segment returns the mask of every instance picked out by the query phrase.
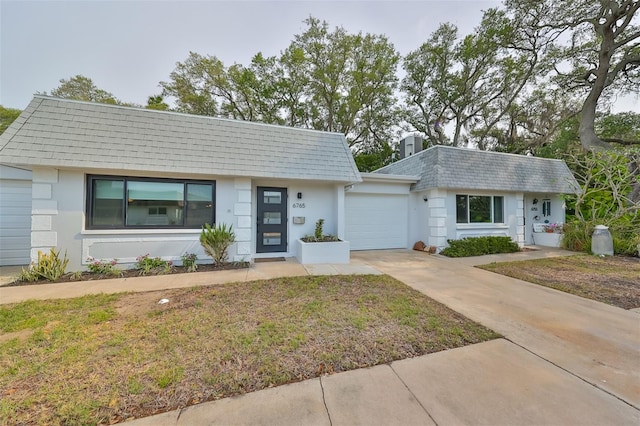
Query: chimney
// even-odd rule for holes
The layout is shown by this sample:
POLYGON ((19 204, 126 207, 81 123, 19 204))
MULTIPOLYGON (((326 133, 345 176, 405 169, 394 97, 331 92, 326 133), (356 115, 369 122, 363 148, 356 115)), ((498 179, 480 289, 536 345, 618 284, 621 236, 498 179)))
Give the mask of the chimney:
POLYGON ((421 151, 422 150, 423 140, 421 136, 415 135, 410 135, 403 138, 400 142, 400 149, 399 158, 402 159, 410 156, 421 151))

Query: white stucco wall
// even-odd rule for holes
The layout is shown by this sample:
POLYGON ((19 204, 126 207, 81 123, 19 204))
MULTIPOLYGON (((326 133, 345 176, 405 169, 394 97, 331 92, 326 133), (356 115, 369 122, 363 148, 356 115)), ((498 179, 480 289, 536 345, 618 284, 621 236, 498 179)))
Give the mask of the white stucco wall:
POLYGON ((409 239, 407 248, 411 248, 416 242, 421 241, 428 245, 429 243, 429 214, 428 191, 423 191, 419 192, 414 192, 409 195, 409 239), (427 198, 427 202, 423 201, 426 196, 427 198))
MULTIPOLYGON (((200 229, 96 230, 89 230, 85 228, 86 178, 84 173, 78 171, 35 168, 33 174, 37 189, 33 194, 32 223, 32 258, 36 259, 38 250, 48 251, 50 247, 57 247, 63 254, 65 250, 70 261, 67 269, 71 271, 85 268, 89 257, 106 260, 118 259, 118 263, 124 266, 132 266, 136 261, 136 257, 147 254, 179 263, 181 255, 187 252, 197 254, 200 259, 207 258, 199 242, 200 229)), ((217 179, 211 177, 216 183, 216 223, 238 224, 234 210, 238 193, 233 179, 217 179)), ((230 256, 235 259, 237 255, 237 243, 230 249, 230 256)))
POLYGON ((459 190, 448 190, 446 200, 446 207, 450 214, 447 218, 447 235, 449 239, 461 239, 467 237, 473 237, 493 235, 494 236, 506 236, 511 237, 514 241, 518 242, 518 202, 516 194, 512 193, 459 190), (456 223, 456 194, 465 195, 498 196, 504 197, 504 223, 456 223))
MULTIPOLYGON (((60 194, 64 192, 60 187, 58 170, 46 168, 34 168, 32 171, 32 207, 31 214, 32 218, 31 235, 31 261, 37 261, 39 250, 45 253, 54 247, 61 247, 58 238, 58 233, 55 228, 56 224, 59 223, 60 204, 56 199, 56 194, 60 194)), ((71 215, 73 212, 65 212, 71 215)))
POLYGON ((409 223, 409 238, 411 245, 417 241, 421 241, 430 246, 435 246, 440 250, 447 246, 447 240, 486 235, 497 235, 508 236, 520 244, 524 244, 523 194, 492 192, 480 192, 464 190, 429 189, 424 191, 411 193, 410 198, 409 223), (504 223, 498 224, 456 224, 456 194, 473 195, 491 195, 504 197, 504 223))
MULTIPOLYGON (((262 179, 253 181, 253 203, 257 206, 257 187, 265 187, 286 188, 288 197, 287 206, 287 230, 288 244, 286 253, 259 253, 258 257, 296 256, 297 252, 296 246, 293 242, 301 237, 314 234, 316 221, 324 218, 323 233, 335 235, 342 239, 344 235, 344 185, 331 183, 326 184, 307 181, 266 180, 262 179), (304 224, 294 224, 293 217, 304 218, 304 224), (298 191, 302 194, 302 198, 297 198, 298 191)), ((257 211, 255 207, 252 212, 252 252, 256 254, 257 211)))
POLYGON ((524 236, 526 244, 533 244, 532 233, 534 223, 564 223, 566 219, 566 209, 564 200, 562 196, 557 194, 533 193, 527 193, 524 197, 524 236), (551 201, 551 214, 546 216, 542 212, 542 202, 547 199, 551 201), (534 200, 539 201, 534 205, 534 200))
POLYGON ((532 244, 532 223, 563 223, 565 219, 565 207, 562 195, 550 194, 510 193, 506 192, 432 189, 419 192, 412 193, 410 215, 410 239, 423 240, 427 245, 436 246, 440 250, 448 245, 446 240, 489 235, 504 236, 510 237, 522 247, 526 244, 532 244), (504 223, 478 223, 460 224, 456 223, 456 194, 467 195, 504 196, 504 223), (548 198, 551 202, 551 214, 543 217, 541 203, 548 198), (534 198, 538 200, 537 205, 533 205, 534 198), (424 202, 425 196, 429 201, 424 202))
MULTIPOLYGON (((39 250, 46 252, 52 247, 60 249, 62 253, 66 252, 69 259, 68 271, 85 269, 89 257, 105 260, 118 259, 118 263, 124 267, 131 267, 136 261, 136 257, 147 254, 180 263, 180 256, 185 253, 196 253, 201 261, 208 259, 199 242, 200 229, 145 229, 95 230, 86 228, 85 220, 86 198, 86 175, 82 171, 33 168, 32 244, 31 255, 35 261, 39 250)), ((197 179, 216 180, 216 222, 230 224, 236 234, 236 240, 229 252, 231 260, 252 260, 256 253, 256 187, 261 186, 285 187, 288 192, 288 249, 286 253, 276 253, 270 255, 295 256, 293 240, 314 232, 316 219, 325 218, 324 233, 341 236, 344 232, 344 184, 322 184, 304 181, 252 180, 248 178, 219 178, 212 176, 204 178, 200 175, 197 179), (293 224, 293 216, 305 217, 305 224, 293 224), (302 192, 302 199, 297 199, 297 192, 302 192)), ((112 175, 121 176, 132 174, 123 171, 112 175)), ((153 175, 159 178, 175 177, 153 175)))

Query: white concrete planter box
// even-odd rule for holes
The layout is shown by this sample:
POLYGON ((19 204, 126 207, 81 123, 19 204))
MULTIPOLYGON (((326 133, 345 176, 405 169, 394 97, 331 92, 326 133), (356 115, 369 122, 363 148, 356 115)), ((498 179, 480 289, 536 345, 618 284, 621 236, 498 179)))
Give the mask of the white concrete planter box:
POLYGON ((321 264, 325 263, 348 264, 350 260, 350 245, 348 241, 322 242, 313 242, 307 243, 299 239, 296 240, 297 250, 297 260, 302 264, 321 264))
POLYGON ((534 244, 537 245, 551 247, 560 247, 563 238, 563 234, 556 233, 534 232, 533 235, 534 244))

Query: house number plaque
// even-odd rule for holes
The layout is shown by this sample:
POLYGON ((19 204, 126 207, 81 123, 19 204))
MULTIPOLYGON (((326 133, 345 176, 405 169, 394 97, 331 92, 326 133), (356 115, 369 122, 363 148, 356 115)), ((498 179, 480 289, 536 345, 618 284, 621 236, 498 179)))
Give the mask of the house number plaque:
POLYGON ((293 204, 292 208, 305 208, 305 203, 301 203, 298 202, 294 203, 293 204))

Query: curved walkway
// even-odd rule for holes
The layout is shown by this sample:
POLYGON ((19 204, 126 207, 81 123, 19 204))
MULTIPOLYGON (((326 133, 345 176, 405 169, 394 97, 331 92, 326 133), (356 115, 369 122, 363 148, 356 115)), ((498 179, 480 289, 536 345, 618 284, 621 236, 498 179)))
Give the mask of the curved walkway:
POLYGON ((560 251, 547 250, 520 253, 494 258, 452 259, 406 250, 353 252, 351 265, 320 265, 306 268, 293 262, 256 264, 248 271, 230 271, 228 275, 218 273, 155 277, 103 281, 74 287, 72 283, 46 286, 48 293, 27 287, 0 287, 0 303, 8 303, 9 295, 17 301, 37 294, 42 298, 71 296, 66 292, 91 293, 105 290, 134 291, 293 275, 336 273, 386 273, 470 318, 502 334, 506 338, 383 365, 323 377, 194 406, 134 421, 135 425, 276 424, 288 425, 309 424, 344 425, 361 424, 457 424, 528 425, 551 424, 640 425, 640 315, 600 303, 478 269, 469 265, 518 258, 546 257, 567 254, 560 251))

